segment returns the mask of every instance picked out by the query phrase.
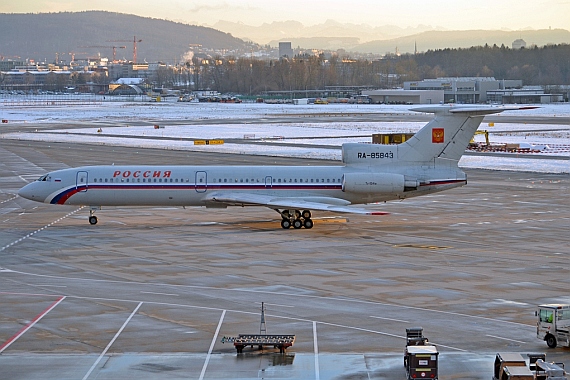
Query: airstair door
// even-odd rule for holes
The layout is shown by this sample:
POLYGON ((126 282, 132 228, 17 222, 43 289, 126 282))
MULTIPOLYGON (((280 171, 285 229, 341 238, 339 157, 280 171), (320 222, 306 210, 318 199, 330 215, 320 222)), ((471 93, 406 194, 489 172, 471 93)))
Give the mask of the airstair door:
POLYGON ((88 172, 86 171, 78 171, 76 174, 76 189, 80 192, 86 192, 88 189, 88 172))
POLYGON ((266 176, 265 179, 265 188, 272 188, 272 176, 266 176))
POLYGON ((207 173, 204 171, 197 171, 195 174, 195 188, 196 192, 201 193, 206 192, 207 190, 207 173))

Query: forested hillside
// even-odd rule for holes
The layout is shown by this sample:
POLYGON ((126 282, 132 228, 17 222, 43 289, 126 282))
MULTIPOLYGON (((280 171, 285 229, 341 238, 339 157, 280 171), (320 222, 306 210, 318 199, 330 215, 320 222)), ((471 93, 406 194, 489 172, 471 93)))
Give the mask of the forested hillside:
POLYGON ((215 29, 132 15, 100 11, 88 11, 84 12, 70 12, 31 14, 0 14, 0 55, 4 56, 52 62, 57 52, 61 58, 72 53, 83 57, 95 55, 98 51, 110 58, 112 54, 112 48, 92 48, 88 46, 105 46, 109 45, 126 46, 126 48, 117 50, 118 58, 132 59, 133 49, 133 37, 143 40, 137 46, 138 61, 156 62, 162 60, 179 60, 189 49, 189 44, 199 44, 208 49, 236 49, 245 47, 245 42, 215 29))

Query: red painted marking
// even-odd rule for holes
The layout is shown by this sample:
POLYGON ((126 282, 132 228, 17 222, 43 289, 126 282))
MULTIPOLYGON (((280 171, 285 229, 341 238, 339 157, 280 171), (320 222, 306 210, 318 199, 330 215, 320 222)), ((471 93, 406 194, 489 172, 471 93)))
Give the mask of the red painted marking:
POLYGON ((370 212, 369 215, 388 215, 391 213, 387 212, 375 211, 377 212, 370 212))
POLYGON ((10 345, 15 341, 29 329, 44 316, 62 301, 66 297, 62 296, 53 303, 42 312, 39 314, 25 326, 0 346, 0 354, 10 345))

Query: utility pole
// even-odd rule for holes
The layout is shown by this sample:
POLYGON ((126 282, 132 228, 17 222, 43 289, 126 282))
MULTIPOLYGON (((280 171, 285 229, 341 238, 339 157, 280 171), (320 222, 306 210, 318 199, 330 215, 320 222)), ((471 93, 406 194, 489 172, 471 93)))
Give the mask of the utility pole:
POLYGON ((267 335, 266 323, 265 318, 265 311, 264 302, 262 302, 261 307, 261 314, 260 331, 260 335, 267 335))

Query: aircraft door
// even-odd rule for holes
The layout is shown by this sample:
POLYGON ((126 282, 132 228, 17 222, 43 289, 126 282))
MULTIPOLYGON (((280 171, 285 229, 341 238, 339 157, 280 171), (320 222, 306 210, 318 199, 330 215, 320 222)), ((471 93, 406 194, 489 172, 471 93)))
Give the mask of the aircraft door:
POLYGON ((272 177, 270 176, 266 176, 265 179, 265 188, 272 188, 272 177))
POLYGON ((76 189, 80 192, 86 192, 88 189, 88 172, 86 171, 78 171, 76 174, 76 189))
POLYGON ((195 174, 195 188, 196 192, 201 193, 206 192, 207 188, 207 173, 204 171, 197 171, 195 174))

